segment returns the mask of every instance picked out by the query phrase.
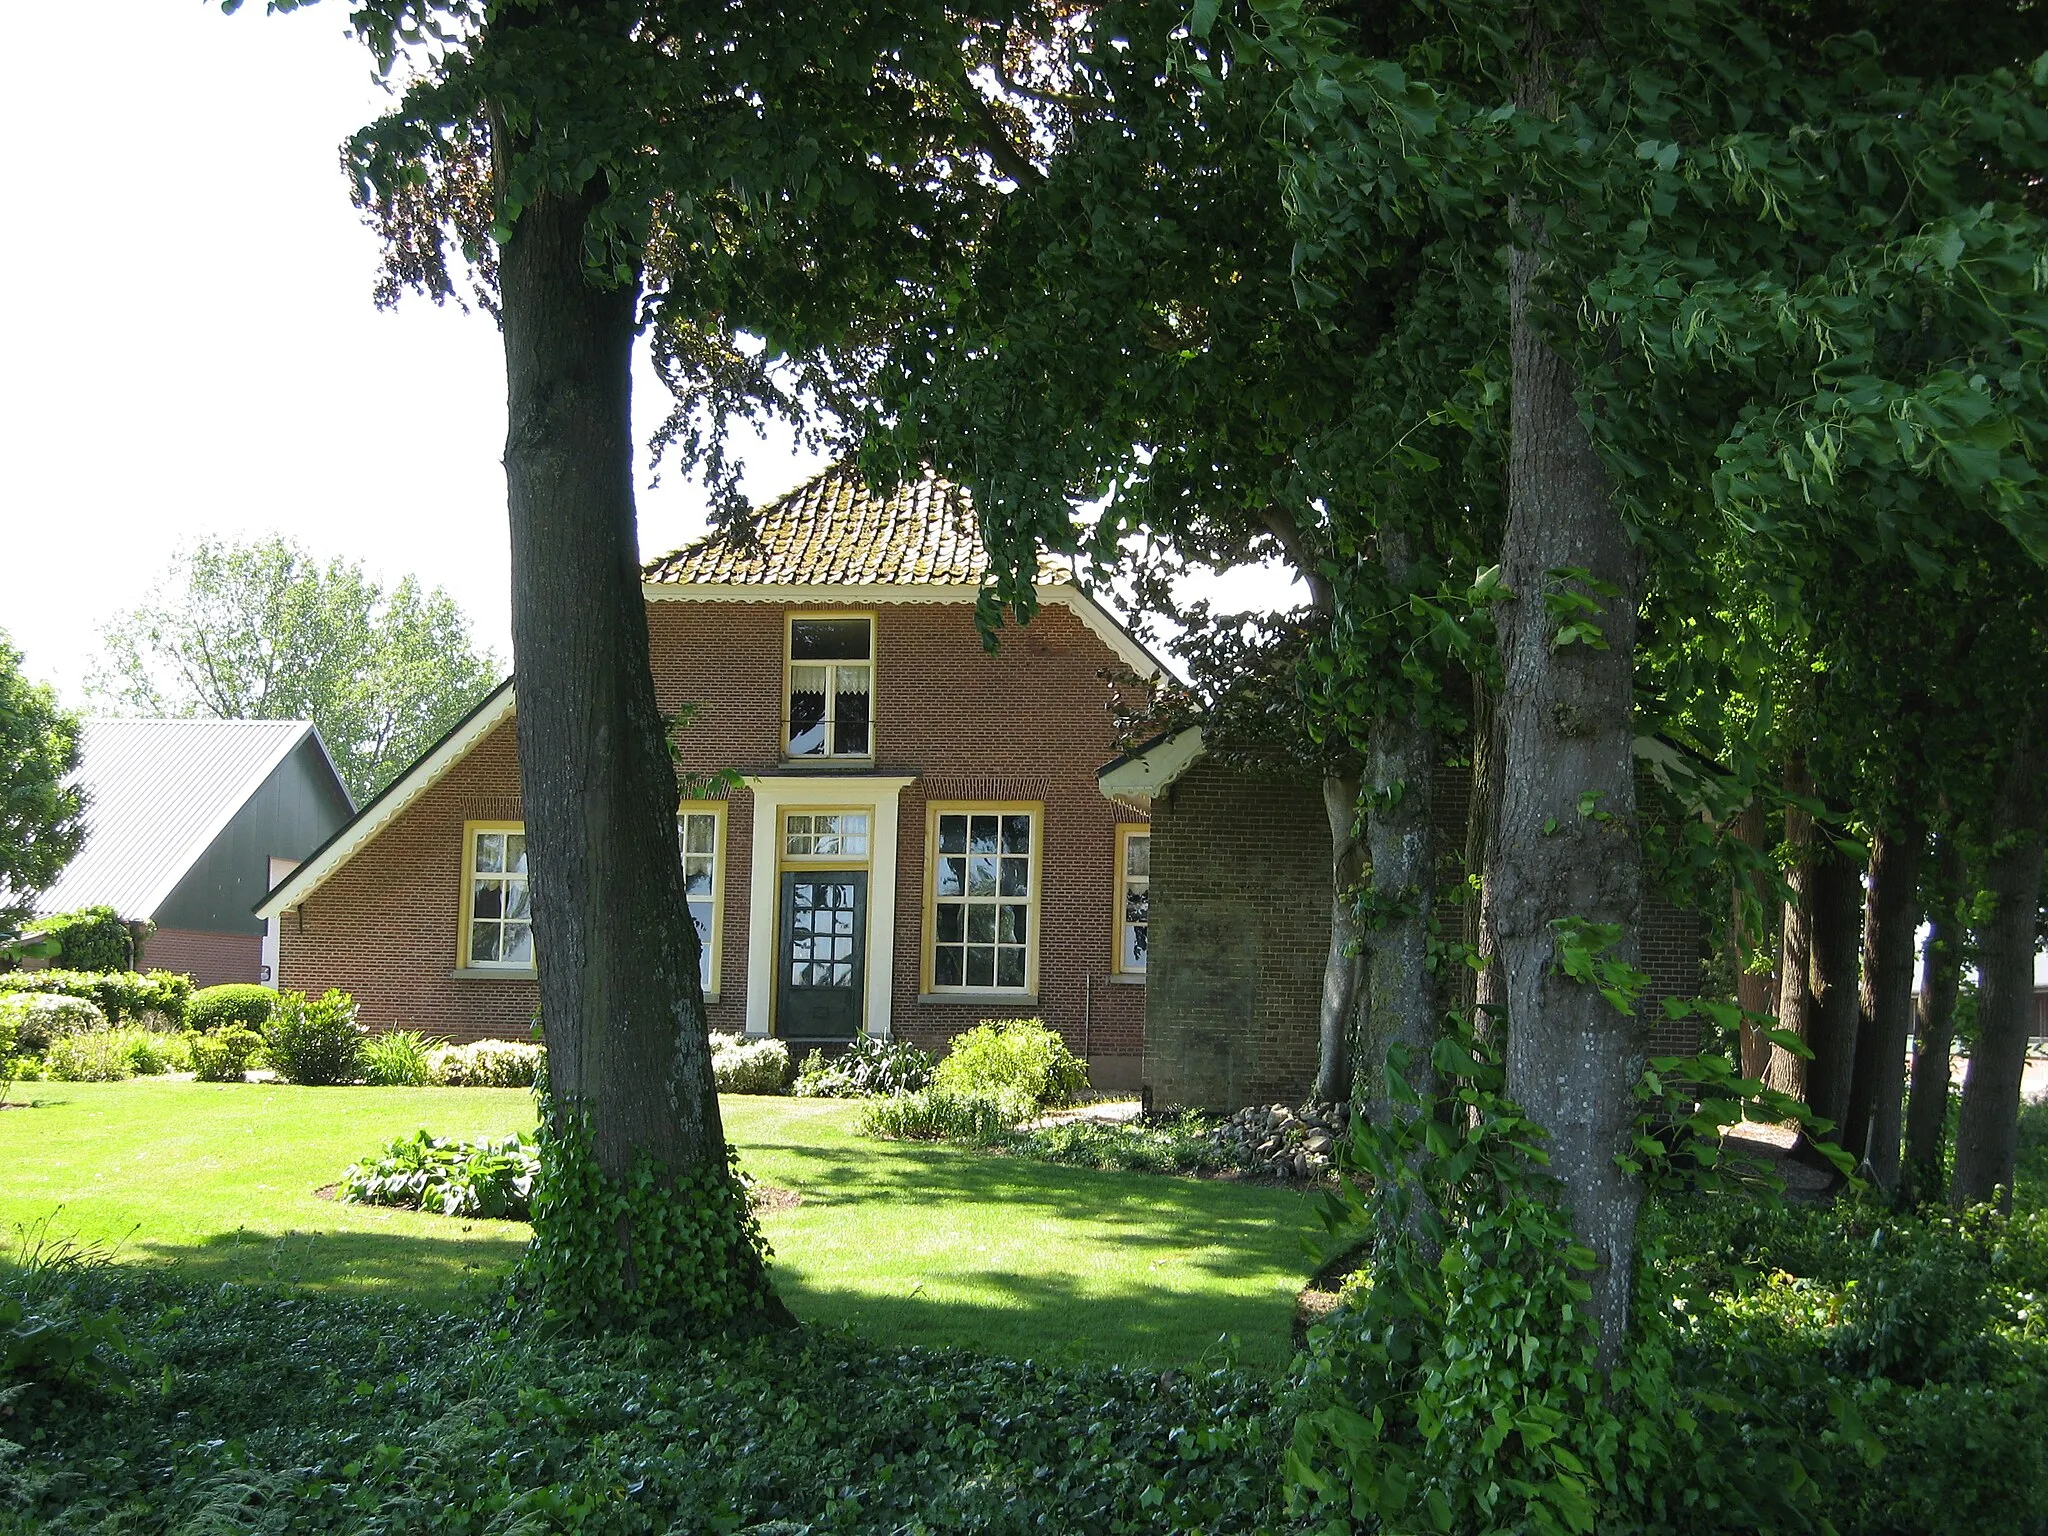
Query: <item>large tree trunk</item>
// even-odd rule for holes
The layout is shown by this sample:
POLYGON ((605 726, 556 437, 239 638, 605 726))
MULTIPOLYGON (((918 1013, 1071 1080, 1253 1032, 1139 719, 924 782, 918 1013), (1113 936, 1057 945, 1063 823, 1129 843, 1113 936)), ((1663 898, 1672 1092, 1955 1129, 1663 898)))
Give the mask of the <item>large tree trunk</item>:
MULTIPOLYGON (((1810 991, 1812 816, 1795 805, 1788 805, 1785 815, 1785 840, 1792 859, 1786 873, 1789 894, 1783 905, 1779 953, 1778 1027, 1810 1045, 1813 1032, 1813 999, 1810 991)), ((1771 1048, 1764 1079, 1770 1088, 1805 1102, 1807 1096, 1808 1057, 1774 1044, 1771 1048)), ((1804 797, 1812 792, 1802 757, 1794 755, 1788 763, 1784 782, 1787 795, 1804 797)))
MULTIPOLYGON (((1730 959, 1736 974, 1736 1001, 1746 1015, 1768 1016, 1775 1011, 1774 973, 1753 971, 1745 914, 1751 900, 1762 904, 1766 929, 1774 937, 1775 898, 1753 876, 1740 877, 1731 898, 1730 959)), ((1745 1078, 1762 1079, 1768 1067, 1771 1046, 1761 1026, 1745 1021, 1739 1027, 1740 1070, 1745 1078)), ((1734 820, 1733 833, 1740 842, 1761 852, 1767 836, 1765 815, 1762 806, 1751 802, 1734 820)))
MULTIPOLYGON (((710 1062, 694 928, 687 917, 677 840, 677 783, 651 674, 631 483, 630 364, 636 325, 637 285, 600 289, 585 279, 584 221, 597 202, 595 196, 540 195, 520 212, 502 256, 501 277, 509 418, 506 442, 518 743, 554 1131, 566 1139, 586 1134, 600 1176, 623 1186, 646 1158, 664 1179, 708 1187, 703 1202, 745 1198, 731 1179, 710 1062)), ((626 1293, 669 1269, 671 1255, 649 1251, 630 1220, 617 1230, 626 1293)), ((744 1244, 730 1262, 758 1271, 737 1281, 767 1299, 758 1252, 744 1244)), ((729 1211, 706 1214, 720 1231, 732 1225, 729 1211)))
POLYGON ((1603 1364, 1611 1366, 1626 1348, 1642 1186, 1616 1164, 1628 1147, 1646 1039, 1642 1024, 1560 968, 1559 940, 1577 922, 1618 934, 1603 958, 1639 963, 1643 876, 1633 769, 1632 671, 1642 568, 1579 410, 1575 370, 1549 346, 1540 329, 1536 253, 1521 249, 1511 263, 1511 440, 1503 573, 1514 598, 1505 605, 1499 634, 1505 681, 1496 724, 1502 733, 1502 796, 1488 875, 1508 1006, 1508 1091, 1550 1136, 1550 1172, 1558 1178, 1577 1234, 1596 1256, 1591 1309, 1603 1364), (1560 622, 1545 601, 1552 593, 1591 596, 1599 643, 1558 644, 1560 622), (1587 572, 1591 583, 1562 573, 1587 572))
POLYGON ((1859 1029, 1843 1146, 1865 1166, 1871 1179, 1887 1193, 1895 1193, 1899 1180, 1907 1040, 1911 1032, 1915 936, 1920 917, 1919 880, 1925 828, 1909 816, 1873 835, 1864 921, 1864 950, 1859 1029))
POLYGON ((1352 774, 1326 774, 1321 785, 1331 834, 1333 890, 1329 941, 1320 1008, 1318 1069, 1313 1097, 1320 1103, 1349 1102, 1353 1096, 1352 1042, 1357 1023, 1359 990, 1366 965, 1366 936, 1358 915, 1357 894, 1364 876, 1365 846, 1357 831, 1360 780, 1352 774))
POLYGON ((1955 1010, 1963 966, 1964 933, 1957 917, 1966 872, 1961 851, 1952 834, 1939 837, 1937 886, 1927 904, 1933 916, 1923 950, 1922 986, 1917 1010, 1909 1108, 1906 1131, 1905 1198, 1914 1204, 1939 1199, 1944 1192, 1943 1149, 1952 1067, 1955 1010))
POLYGON ((1985 864, 1985 888, 1994 909, 1979 933, 1978 1038, 1970 1056, 1962 1096, 1950 1201, 1957 1208, 1998 1198, 2001 1208, 2010 1209, 2017 1148, 2018 1107, 2033 1005, 2033 975, 2044 858, 2042 775, 2048 768, 2048 743, 2037 721, 2024 722, 1994 808, 1991 849, 1985 864))
POLYGON ((1837 1139, 1847 1119, 1860 1012, 1859 979, 1863 902, 1860 863, 1842 854, 1830 836, 1816 838, 1811 868, 1812 918, 1809 987, 1812 998, 1810 1045, 1814 1053, 1807 1074, 1807 1104, 1814 1113, 1831 1124, 1830 1139, 1837 1139))
MULTIPOLYGON (((1397 1045, 1406 1049, 1408 1080, 1424 1095, 1435 1093, 1436 1075, 1430 1058, 1441 1026, 1438 986, 1428 964, 1429 930, 1437 892, 1432 811, 1435 736, 1411 715, 1378 719, 1371 728, 1367 768, 1367 802, 1374 926, 1369 938, 1370 962, 1366 1026, 1360 1064, 1364 1105, 1381 1124, 1395 1112, 1384 1090, 1387 1053, 1397 1045)), ((1404 541, 1395 533, 1381 532, 1381 557, 1397 587, 1405 581, 1409 564, 1404 541)))

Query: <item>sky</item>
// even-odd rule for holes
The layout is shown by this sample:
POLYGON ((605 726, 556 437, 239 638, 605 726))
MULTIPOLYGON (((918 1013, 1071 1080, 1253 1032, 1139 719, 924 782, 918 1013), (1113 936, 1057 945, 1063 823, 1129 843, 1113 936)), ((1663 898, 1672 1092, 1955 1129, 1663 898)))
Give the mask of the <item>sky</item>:
MULTIPOLYGON (((0 135, 14 147, 11 238, 0 242, 0 353, 0 544, 13 568, 0 575, 0 627, 25 654, 25 670, 77 706, 107 623, 148 596, 176 549, 210 535, 238 539, 282 532, 323 557, 355 558, 388 582, 410 573, 448 590, 471 616, 481 641, 509 659, 508 564, 502 469, 504 386, 497 331, 488 317, 412 297, 390 312, 372 304, 378 244, 349 203, 337 147, 386 101, 337 0, 273 17, 255 0, 232 18, 202 0, 96 0, 88 53, 69 5, 0 7, 0 43, 8 57, 75 63, 14 72, 0 100, 0 135)), ((657 489, 643 466, 639 499, 642 552, 663 553, 702 531, 704 502, 698 486, 668 475, 657 489)), ((821 466, 781 437, 744 444, 750 497, 769 499, 821 466)), ((1286 602, 1286 580, 1267 572, 1220 577, 1204 594, 1237 609, 1286 602)), ((636 370, 636 432, 643 445, 669 398, 642 360, 636 370)))

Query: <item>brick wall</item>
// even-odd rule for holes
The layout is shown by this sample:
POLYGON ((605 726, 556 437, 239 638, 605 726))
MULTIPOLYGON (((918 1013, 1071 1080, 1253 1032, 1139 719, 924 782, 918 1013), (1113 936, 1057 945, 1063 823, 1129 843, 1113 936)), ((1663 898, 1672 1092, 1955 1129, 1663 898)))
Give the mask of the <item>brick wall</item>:
MULTIPOLYGON (((1228 1109, 1259 1102, 1298 1102, 1312 1085, 1317 1065, 1321 987, 1330 929, 1330 837, 1319 784, 1253 774, 1202 758, 1153 804, 1151 965, 1148 986, 1144 1081, 1155 1103, 1228 1109)), ((1641 966, 1652 978, 1639 1014, 1650 1024, 1650 1051, 1681 1054, 1697 1049, 1697 1028, 1666 1021, 1658 1000, 1698 992, 1705 930, 1698 916, 1653 893, 1645 902, 1641 966)), ((1470 788, 1469 767, 1446 765, 1433 781, 1432 817, 1444 858, 1437 921, 1446 937, 1459 934, 1463 911, 1457 899, 1470 788)))
MULTIPOLYGON (((1099 674, 1115 657, 1067 608, 1051 605, 992 656, 983 650, 968 603, 880 604, 875 610, 875 773, 916 778, 900 795, 893 1015, 895 1035, 934 1047, 982 1017, 1037 1012, 1094 1059, 1098 1082, 1135 1084, 1144 1035, 1144 986, 1112 984, 1115 826, 1144 818, 1114 806, 1095 789, 1094 770, 1115 752, 1099 674), (926 808, 934 798, 1042 801, 1038 1005, 918 1003, 926 914, 926 808)), ((336 984, 354 992, 372 1026, 406 1025, 469 1040, 493 1034, 524 1038, 537 995, 531 981, 455 978, 464 820, 520 819, 513 726, 506 722, 285 919, 280 945, 282 985, 310 990, 336 984)), ((830 605, 672 600, 648 606, 656 689, 663 710, 694 709, 678 740, 685 774, 791 772, 780 759, 786 614, 830 605)), ((754 797, 742 788, 728 796, 719 1001, 710 1006, 712 1028, 738 1032, 745 1024, 754 797)))
POLYGON ((142 967, 190 975, 196 988, 232 983, 257 983, 262 977, 262 936, 159 928, 150 934, 143 947, 142 967))

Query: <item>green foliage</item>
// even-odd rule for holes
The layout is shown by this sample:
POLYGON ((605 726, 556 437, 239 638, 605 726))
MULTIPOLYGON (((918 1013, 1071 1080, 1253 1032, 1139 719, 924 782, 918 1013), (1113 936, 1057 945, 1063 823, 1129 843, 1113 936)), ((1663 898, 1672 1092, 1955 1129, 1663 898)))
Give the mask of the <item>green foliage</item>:
POLYGON ((911 1093, 928 1085, 935 1063, 930 1053, 907 1041, 882 1041, 862 1033, 837 1056, 828 1059, 822 1051, 813 1050, 805 1058, 790 1091, 798 1097, 848 1098, 911 1093))
POLYGON ((332 988, 313 1001, 296 992, 280 992, 263 1033, 268 1062, 286 1082, 302 1085, 325 1086, 351 1082, 361 1076, 363 1035, 351 995, 332 988))
POLYGON ((1033 1531, 1135 1536, 1182 1532, 1245 1536, 1269 1527, 1277 1424, 1269 1387, 1239 1372, 1159 1373, 999 1360, 966 1352, 874 1346, 835 1330, 686 1348, 638 1337, 586 1342, 545 1338, 379 1300, 200 1285, 129 1271, 81 1284, 81 1304, 121 1307, 141 1359, 134 1396, 7 1431, 25 1447, 0 1466, 6 1520, 57 1536, 99 1527, 152 1536, 260 1522, 291 1533, 579 1531, 612 1535, 818 1532, 844 1536, 1010 1536, 1033 1531))
POLYGON ((486 1039, 465 1045, 437 1045, 428 1051, 426 1059, 427 1082, 434 1086, 461 1087, 531 1087, 545 1074, 546 1046, 536 1043, 486 1039))
POLYGON ((29 682, 21 670, 21 654, 0 633, 0 935, 7 935, 33 911, 35 896, 52 885, 78 849, 84 835, 81 791, 69 780, 78 763, 78 720, 60 709, 49 687, 29 682))
POLYGON ((1213 1122, 1198 1112, 1183 1110, 1113 1124, 1079 1120, 1018 1130, 1001 1143, 1003 1151, 1061 1165, 1121 1171, 1184 1175, 1216 1171, 1238 1165, 1235 1158, 1212 1136, 1213 1122))
POLYGON ((115 1082, 135 1076, 152 1076, 186 1068, 191 1056, 183 1037, 131 1027, 118 1027, 59 1035, 53 1039, 44 1055, 41 1076, 54 1081, 91 1082, 115 1082))
POLYGON ((241 1082, 264 1049, 263 1036, 255 1030, 240 1024, 226 1024, 207 1033, 194 1032, 187 1037, 187 1047, 192 1071, 200 1082, 241 1082))
POLYGON ((130 972, 87 972, 64 969, 41 970, 0 973, 0 995, 15 992, 48 993, 86 999, 98 1007, 111 1024, 154 1022, 174 1026, 182 1023, 192 992, 190 977, 155 969, 141 974, 130 972))
POLYGON ((279 994, 271 988, 250 984, 224 984, 202 989, 194 993, 187 1004, 184 1022, 193 1030, 210 1031, 227 1024, 240 1024, 259 1030, 269 1021, 276 1006, 279 994))
POLYGON ((361 1057, 364 1081, 377 1086, 424 1086, 433 1082, 432 1067, 433 1052, 447 1042, 407 1030, 391 1030, 366 1037, 361 1057))
POLYGON ((1088 1085, 1087 1064, 1067 1047, 1062 1037, 1038 1019, 987 1020, 955 1037, 933 1073, 931 1086, 957 1094, 982 1094, 1020 1097, 1033 1106, 1047 1107, 1065 1104, 1088 1085))
POLYGON ((1035 1114, 1038 1106, 1029 1095, 1016 1089, 957 1089, 935 1082, 920 1090, 873 1100, 864 1107, 857 1125, 861 1134, 885 1139, 958 1142, 985 1147, 1004 1141, 1020 1122, 1035 1114))
POLYGON ((1595 987, 1618 1012, 1633 1016, 1637 998, 1648 984, 1649 975, 1611 952, 1624 937, 1620 925, 1591 923, 1579 916, 1556 919, 1551 925, 1555 934, 1554 951, 1558 970, 1579 983, 1595 987))
POLYGON ((777 1039, 752 1040, 714 1032, 710 1036, 713 1075, 717 1090, 722 1093, 759 1094, 780 1094, 787 1091, 792 1070, 787 1044, 777 1039))
POLYGON ((133 939, 126 923, 113 907, 100 905, 38 919, 26 925, 26 932, 54 940, 59 947, 53 958, 61 961, 65 968, 83 972, 128 971, 133 961, 133 939))
POLYGON ((55 1212, 21 1228, 0 1263, 0 1416, 19 1418, 46 1406, 47 1401, 114 1394, 125 1390, 131 1360, 117 1311, 80 1306, 74 1294, 77 1279, 104 1271, 112 1256, 104 1249, 50 1234, 55 1212))
POLYGON ((81 997, 52 993, 17 992, 0 994, 0 1018, 5 1020, 14 1049, 31 1056, 44 1054, 54 1040, 62 1036, 107 1028, 107 1018, 95 1004, 81 997))
POLYGON ((423 1129, 393 1141, 375 1158, 349 1166, 340 1180, 340 1197, 348 1202, 402 1207, 453 1216, 523 1220, 528 1217, 541 1159, 530 1143, 517 1135, 474 1142, 436 1138, 423 1129))
POLYGON ((623 1178, 607 1175, 598 1165, 585 1115, 544 1102, 531 1212, 533 1235, 513 1283, 524 1307, 545 1321, 585 1333, 629 1328, 669 1337, 697 1337, 769 1321, 779 1310, 767 1272, 768 1248, 746 1195, 734 1150, 728 1145, 716 1166, 677 1169, 660 1166, 644 1148, 623 1178))
POLYGON ((313 721, 347 788, 361 804, 459 719, 495 681, 499 664, 474 646, 468 619, 445 590, 426 591, 409 575, 387 592, 356 563, 336 558, 322 568, 304 548, 275 536, 243 545, 208 539, 179 554, 165 584, 142 606, 106 628, 104 659, 89 682, 92 694, 118 711, 143 715, 313 721))

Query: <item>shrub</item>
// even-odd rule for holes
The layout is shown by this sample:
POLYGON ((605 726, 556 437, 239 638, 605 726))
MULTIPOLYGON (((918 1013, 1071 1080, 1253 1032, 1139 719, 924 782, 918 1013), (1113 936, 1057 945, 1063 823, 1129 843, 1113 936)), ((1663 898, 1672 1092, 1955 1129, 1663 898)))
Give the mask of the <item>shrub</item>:
POLYGON ((786 1091, 792 1067, 786 1043, 776 1039, 748 1039, 714 1032, 710 1037, 713 1073, 718 1092, 738 1094, 780 1094, 786 1091))
POLYGON ((931 1084, 959 1093, 1022 1094, 1040 1108, 1067 1103, 1088 1084, 1087 1064, 1069 1049, 1062 1038, 1040 1020, 986 1020, 955 1038, 947 1055, 937 1064, 931 1084))
POLYGON ((544 1045, 500 1040, 487 1040, 465 1045, 440 1045, 427 1053, 428 1082, 435 1086, 466 1087, 532 1087, 545 1064, 546 1052, 544 1045))
POLYGON ((872 1100, 863 1111, 857 1124, 861 1134, 886 1139, 959 1142, 984 1146, 999 1143, 1038 1108, 1029 1097, 1019 1092, 957 1091, 935 1083, 917 1092, 872 1100))
POLYGON ((1119 1123, 1103 1123, 1080 1120, 1022 1130, 1006 1140, 1005 1149, 1016 1154, 1055 1164, 1111 1170, 1171 1174, 1191 1174, 1233 1167, 1233 1158, 1213 1139, 1214 1122, 1196 1111, 1181 1110, 1119 1123))
POLYGON ((272 1067, 289 1083, 322 1087, 353 1081, 360 1075, 363 1034, 357 1020, 357 1008, 350 994, 331 989, 313 1001, 294 991, 279 994, 273 1015, 263 1033, 266 1051, 272 1067))
POLYGON ((423 1129, 394 1141, 376 1158, 348 1167, 339 1185, 343 1201, 402 1207, 455 1216, 515 1219, 529 1218, 533 1186, 539 1167, 538 1153, 518 1135, 472 1142, 434 1138, 423 1129))
POLYGON ((849 1098, 908 1093, 924 1088, 930 1081, 935 1062, 931 1054, 908 1042, 882 1041, 861 1034, 842 1054, 828 1060, 821 1051, 814 1050, 807 1055, 790 1092, 803 1097, 849 1098))
POLYGON ((279 994, 268 987, 251 984, 225 984, 199 990, 190 997, 185 1014, 185 1023, 191 1030, 210 1031, 229 1024, 240 1024, 259 1030, 270 1020, 279 994))
POLYGON ((182 1042, 177 1037, 126 1027, 62 1035, 53 1040, 44 1057, 44 1075, 55 1081, 86 1082, 120 1081, 137 1075, 156 1075, 181 1068, 188 1058, 182 1042))
POLYGON ((127 924, 111 906, 99 905, 42 918, 27 925, 27 932, 57 941, 56 958, 68 969, 80 972, 128 972, 133 962, 132 936, 127 924))
POLYGON ((192 991, 190 977, 154 970, 144 974, 132 972, 90 972, 60 969, 0 973, 0 993, 47 993, 82 998, 98 1006, 111 1024, 141 1022, 153 1014, 169 1025, 182 1024, 192 991))
POLYGON ((14 1048, 25 1055, 40 1056, 58 1037, 107 1028, 108 1019, 96 1005, 84 998, 52 994, 16 992, 0 995, 0 1017, 8 1021, 14 1032, 14 1048))
POLYGON ((189 1057, 193 1071, 198 1080, 208 1082, 241 1082, 264 1045, 263 1038, 258 1032, 243 1025, 230 1024, 207 1033, 194 1032, 187 1037, 189 1057))
POLYGON ((371 1036, 364 1042, 362 1054, 364 1077, 368 1083, 379 1086, 425 1086, 431 1083, 430 1053, 447 1042, 408 1030, 393 1030, 371 1036))

